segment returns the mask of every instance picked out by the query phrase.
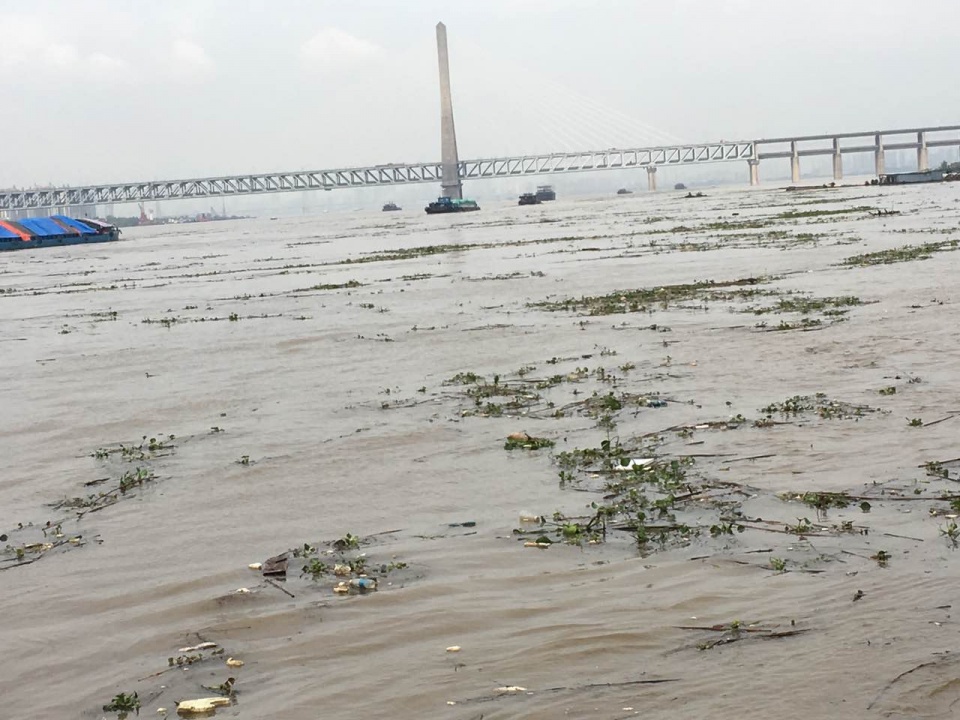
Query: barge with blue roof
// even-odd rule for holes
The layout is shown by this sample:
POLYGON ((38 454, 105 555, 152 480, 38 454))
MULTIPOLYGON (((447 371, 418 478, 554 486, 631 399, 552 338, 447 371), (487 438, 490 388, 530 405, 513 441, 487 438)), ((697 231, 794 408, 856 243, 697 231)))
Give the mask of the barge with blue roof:
POLYGON ((13 220, 0 220, 0 250, 13 250, 115 241, 119 239, 120 231, 116 226, 97 220, 85 218, 81 220, 61 215, 55 215, 50 217, 24 218, 13 220))

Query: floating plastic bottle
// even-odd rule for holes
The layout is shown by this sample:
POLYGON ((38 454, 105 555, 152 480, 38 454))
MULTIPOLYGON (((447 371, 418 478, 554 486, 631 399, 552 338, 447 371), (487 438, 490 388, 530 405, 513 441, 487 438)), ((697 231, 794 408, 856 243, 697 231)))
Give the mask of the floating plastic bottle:
POLYGON ((361 591, 377 590, 377 580, 373 578, 363 577, 354 578, 349 581, 350 586, 361 591))

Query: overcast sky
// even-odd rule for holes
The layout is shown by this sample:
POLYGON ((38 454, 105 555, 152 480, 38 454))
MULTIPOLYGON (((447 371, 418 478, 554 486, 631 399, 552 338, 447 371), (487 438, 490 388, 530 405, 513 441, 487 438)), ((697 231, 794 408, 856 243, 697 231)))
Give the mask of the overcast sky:
POLYGON ((0 187, 156 179, 439 159, 439 116, 434 26, 441 19, 448 27, 455 113, 461 159, 521 152, 649 145, 671 140, 702 141, 960 122, 960 97, 953 77, 960 45, 960 3, 944 0, 545 0, 291 0, 0 0, 0 187))

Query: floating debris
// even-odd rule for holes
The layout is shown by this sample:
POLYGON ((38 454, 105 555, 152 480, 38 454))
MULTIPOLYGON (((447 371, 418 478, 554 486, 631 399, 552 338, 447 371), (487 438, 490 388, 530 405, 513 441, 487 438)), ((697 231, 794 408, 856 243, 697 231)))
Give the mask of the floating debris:
POLYGON ((506 450, 523 449, 534 450, 551 447, 555 445, 554 441, 546 438, 536 437, 530 435, 525 432, 519 432, 508 435, 504 448, 506 450))
POLYGON ((363 576, 356 578, 352 578, 349 582, 349 586, 362 592, 367 591, 372 591, 377 589, 378 583, 376 579, 363 576))
POLYGON ((270 558, 264 562, 261 568, 263 576, 285 576, 287 572, 287 568, 289 559, 287 553, 270 558))
POLYGON ((176 652, 183 653, 187 653, 196 652, 204 650, 217 648, 219 644, 212 642, 204 642, 194 646, 179 648, 176 652))
POLYGON ((529 541, 524 543, 524 547, 545 549, 550 547, 553 543, 547 540, 543 542, 535 541, 529 541))
POLYGON ((209 714, 215 712, 216 708, 228 706, 232 703, 231 699, 226 697, 208 697, 182 701, 177 704, 177 714, 184 716, 189 716, 209 714))

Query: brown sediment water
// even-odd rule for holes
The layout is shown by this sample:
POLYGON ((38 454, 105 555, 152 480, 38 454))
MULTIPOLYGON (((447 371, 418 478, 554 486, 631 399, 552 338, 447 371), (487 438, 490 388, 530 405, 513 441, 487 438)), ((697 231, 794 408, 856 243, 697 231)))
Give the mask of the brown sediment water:
POLYGON ((949 533, 960 451, 958 303, 960 184, 902 188, 851 187, 815 192, 709 190, 703 199, 668 193, 564 201, 523 208, 492 203, 466 216, 360 213, 129 229, 120 243, 8 253, 0 257, 0 408, 0 604, 0 716, 12 718, 116 718, 101 708, 119 693, 137 693, 148 718, 235 676, 235 702, 216 717, 591 718, 948 717, 960 704, 956 648, 956 554, 949 533), (655 434, 662 458, 694 458, 689 473, 708 486, 737 489, 721 499, 686 502, 676 515, 691 531, 638 546, 630 532, 610 531, 607 543, 568 542, 550 525, 522 537, 520 514, 590 516, 604 474, 585 471, 579 483, 559 483, 557 454, 655 434), (287 581, 270 584, 247 566, 305 544, 323 547, 349 533, 360 538, 380 589, 364 595, 333 593, 332 580, 301 577, 302 558, 290 557, 287 581), (771 294, 753 297, 696 296, 634 308, 615 295, 603 309, 578 299, 662 286, 747 279, 771 294), (505 383, 546 382, 528 407, 490 409, 452 380, 459 372, 505 383), (817 394, 865 411, 839 417, 765 411, 768 405, 817 394), (612 430, 576 403, 612 392, 649 399, 612 412, 612 430), (884 264, 843 264, 846 257, 938 242, 928 256, 884 264), (852 298, 860 303, 800 312, 757 312, 783 298, 852 298), (810 492, 843 492, 857 501, 821 513, 796 498, 810 492), (188 666, 168 668, 168 659, 206 640, 225 650, 188 666), (556 442, 552 449, 506 451, 504 439, 518 430, 556 442), (95 499, 124 478, 131 483, 109 501, 95 499), (555 541, 549 548, 525 547, 541 531, 555 541), (710 532, 725 517, 731 532, 710 532), (407 565, 381 574, 380 564, 407 565))

